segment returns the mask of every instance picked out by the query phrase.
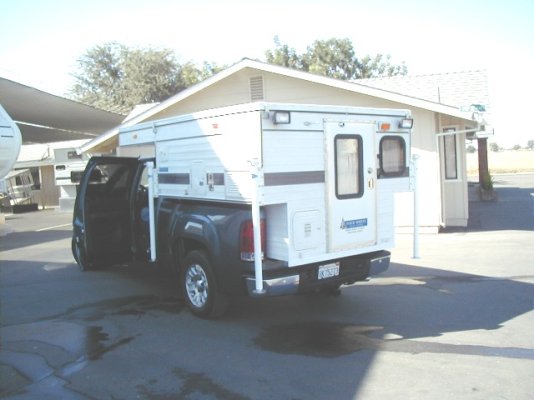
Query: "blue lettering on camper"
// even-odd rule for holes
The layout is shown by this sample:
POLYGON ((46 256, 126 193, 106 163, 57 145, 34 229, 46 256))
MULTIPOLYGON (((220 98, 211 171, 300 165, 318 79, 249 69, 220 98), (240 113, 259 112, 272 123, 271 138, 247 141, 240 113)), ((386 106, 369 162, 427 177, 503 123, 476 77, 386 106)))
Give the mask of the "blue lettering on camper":
POLYGON ((350 220, 346 221, 342 219, 340 228, 346 230, 353 230, 358 228, 362 228, 368 225, 368 221, 367 217, 362 219, 350 220))

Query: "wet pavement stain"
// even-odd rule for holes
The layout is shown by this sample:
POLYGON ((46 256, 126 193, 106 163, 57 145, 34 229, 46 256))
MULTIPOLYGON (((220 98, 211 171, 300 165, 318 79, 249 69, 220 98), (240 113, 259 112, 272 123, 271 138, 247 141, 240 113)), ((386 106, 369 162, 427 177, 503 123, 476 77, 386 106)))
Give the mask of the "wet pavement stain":
POLYGON ((302 322, 292 324, 272 326, 264 329, 254 341, 256 345, 264 350, 284 354, 295 354, 315 357, 330 358, 351 354, 363 350, 397 352, 413 354, 429 353, 440 354, 454 354, 468 356, 478 356, 534 360, 534 349, 507 347, 499 347, 476 345, 455 344, 406 339, 394 334, 384 335, 382 327, 372 326, 362 326, 330 322, 302 322), (391 335, 394 339, 387 339, 391 335))
POLYGON ((120 347, 129 343, 136 338, 134 336, 130 337, 123 338, 108 345, 104 343, 109 340, 109 335, 103 331, 103 327, 87 327, 85 348, 87 360, 88 359, 92 361, 101 359, 103 355, 120 347))
MULTIPOLYGON (((53 398, 77 398, 70 395, 69 389, 65 386, 68 382, 68 377, 82 370, 91 362, 102 359, 104 355, 130 343, 138 336, 112 338, 102 326, 86 326, 76 323, 64 321, 49 321, 43 322, 11 326, 3 328, 2 336, 2 352, 0 352, 0 366, 2 366, 2 376, 0 380, 0 397, 10 393, 16 393, 34 390, 44 386, 53 386, 58 395, 53 398)), ((37 398, 29 393, 27 398, 37 398)))
POLYGON ((204 374, 200 373, 192 373, 176 367, 173 372, 177 377, 184 381, 183 385, 179 394, 179 399, 188 398, 213 398, 223 400, 250 400, 250 398, 239 394, 233 391, 223 387, 215 382, 204 374))
POLYGON ((159 382, 155 379, 151 379, 146 383, 137 385, 136 388, 139 394, 138 398, 145 398, 153 400, 202 399, 235 400, 251 400, 250 398, 224 387, 202 373, 196 373, 187 371, 181 368, 173 368, 172 373, 178 380, 174 379, 172 385, 173 389, 170 393, 168 387, 166 390, 156 386, 159 382))
POLYGON ((366 349, 377 350, 380 346, 380 341, 367 336, 375 332, 382 331, 383 327, 371 326, 362 326, 330 322, 302 322, 288 325, 278 325, 267 328, 254 340, 255 344, 264 349, 269 351, 286 354, 296 354, 320 357, 336 357, 366 349))
POLYGON ((134 296, 114 299, 81 305, 67 309, 65 312, 47 317, 37 321, 62 320, 69 320, 80 319, 89 322, 93 322, 101 320, 110 315, 134 316, 140 318, 150 312, 152 316, 157 316, 158 312, 170 314, 178 314, 184 309, 185 303, 180 299, 176 297, 168 297, 164 298, 156 296, 149 295, 147 296, 134 296))

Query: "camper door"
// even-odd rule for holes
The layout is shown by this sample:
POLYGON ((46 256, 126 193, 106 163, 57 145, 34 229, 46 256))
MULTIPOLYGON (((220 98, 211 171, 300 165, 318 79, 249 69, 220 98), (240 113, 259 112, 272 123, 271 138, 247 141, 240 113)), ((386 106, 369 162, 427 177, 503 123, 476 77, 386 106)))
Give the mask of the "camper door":
POLYGON ((326 159, 326 184, 328 247, 328 252, 335 252, 370 246, 376 244, 376 192, 375 137, 375 126, 371 123, 361 123, 341 121, 325 121, 326 159))

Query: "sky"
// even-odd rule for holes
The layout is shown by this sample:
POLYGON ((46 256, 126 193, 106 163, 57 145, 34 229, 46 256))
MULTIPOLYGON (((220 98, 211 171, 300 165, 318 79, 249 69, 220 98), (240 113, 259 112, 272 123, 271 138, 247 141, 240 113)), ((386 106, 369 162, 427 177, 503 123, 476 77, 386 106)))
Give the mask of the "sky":
POLYGON ((533 103, 530 96, 534 91, 534 0, 451 0, 436 2, 425 0, 321 0, 271 0, 264 2, 232 0, 90 0, 0 0, 0 76, 20 82, 59 95, 66 95, 73 84, 72 74, 76 71, 77 61, 89 48, 113 41, 132 47, 172 49, 180 62, 192 61, 199 64, 205 61, 231 65, 246 57, 264 60, 265 50, 274 48, 274 37, 301 53, 316 40, 335 38, 350 38, 358 55, 390 54, 394 63, 405 62, 410 75, 441 73, 484 69, 488 71, 492 119, 496 132, 495 141, 503 146, 522 145, 534 137, 534 128, 528 128, 523 112, 533 103))

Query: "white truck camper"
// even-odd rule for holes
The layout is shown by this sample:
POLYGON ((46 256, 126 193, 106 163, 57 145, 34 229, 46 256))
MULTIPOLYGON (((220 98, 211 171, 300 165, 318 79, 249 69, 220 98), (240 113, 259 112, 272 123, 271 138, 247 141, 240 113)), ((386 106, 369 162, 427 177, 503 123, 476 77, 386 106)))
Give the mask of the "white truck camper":
MULTIPOLYGON (((384 250, 394 245, 394 193, 409 190, 410 135, 413 121, 409 110, 273 103, 249 103, 139 124, 120 130, 120 147, 133 154, 135 145, 145 149, 153 145, 156 163, 150 192, 154 199, 163 197, 211 202, 243 203, 251 207, 254 249, 262 248, 262 252, 251 250, 250 261, 255 263, 254 278, 247 279, 250 294, 262 295, 281 287, 298 285, 300 278, 298 274, 270 280, 263 278, 262 259, 283 260, 289 269, 306 264, 322 264, 317 268, 318 279, 326 279, 340 275, 339 259, 384 250)), ((152 260, 156 258, 155 230, 156 218, 153 210, 150 214, 152 260)), ((382 257, 372 265, 371 274, 388 268, 389 258, 382 257)))

